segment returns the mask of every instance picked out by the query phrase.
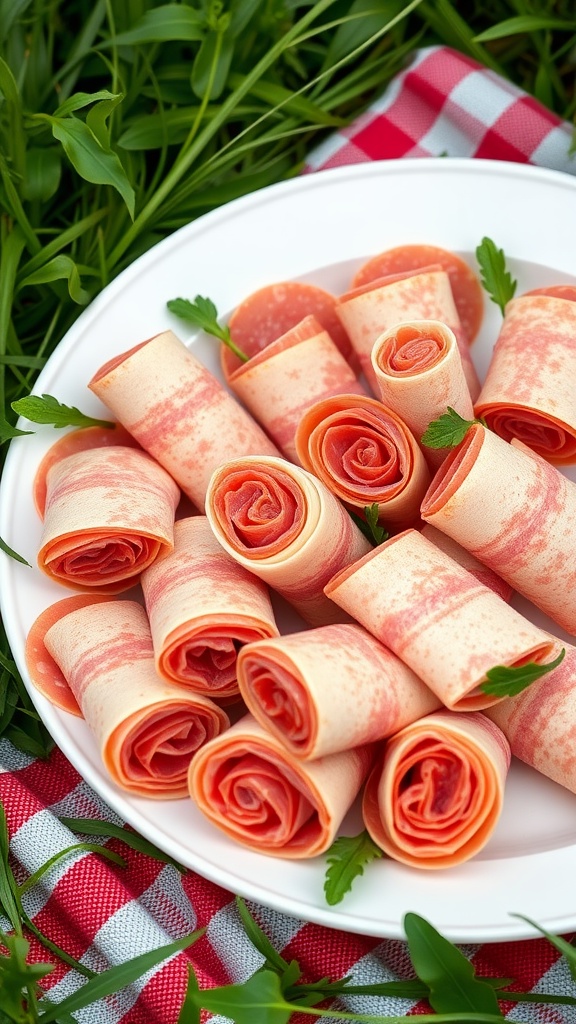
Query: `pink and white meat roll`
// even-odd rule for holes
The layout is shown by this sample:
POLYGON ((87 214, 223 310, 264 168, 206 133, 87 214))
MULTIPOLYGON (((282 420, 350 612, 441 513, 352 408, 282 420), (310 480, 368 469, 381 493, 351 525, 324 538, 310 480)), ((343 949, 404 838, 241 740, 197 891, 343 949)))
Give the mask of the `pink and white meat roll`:
POLYGON ((515 298, 507 304, 501 330, 493 351, 487 375, 476 403, 476 415, 483 418, 492 430, 507 441, 517 438, 539 454, 555 463, 572 463, 576 461, 576 404, 574 394, 574 381, 576 377, 576 302, 556 294, 557 289, 551 287, 549 295, 545 289, 515 298))
POLYGON ((206 517, 196 516, 176 521, 174 531, 174 552, 146 571, 141 580, 153 640, 156 668, 161 678, 217 699, 232 697, 238 693, 236 665, 238 650, 243 644, 279 635, 266 585, 227 554, 214 536, 206 517))
POLYGON ((361 513, 367 505, 378 504, 378 518, 389 528, 403 529, 419 520, 420 504, 430 481, 430 472, 416 439, 401 417, 371 397, 343 394, 315 403, 302 417, 296 433, 296 448, 301 465, 317 477, 350 509, 361 513))
POLYGON ((230 376, 228 384, 289 460, 298 462, 294 440, 297 426, 302 414, 316 401, 344 392, 364 394, 364 389, 328 333, 314 316, 310 315, 235 370, 230 376))
POLYGON ((482 584, 492 590, 506 602, 510 601, 514 592, 512 588, 507 582, 472 555, 464 548, 447 535, 428 523, 424 523, 421 532, 423 536, 469 572, 482 584))
POLYGON ((481 687, 489 670, 500 665, 514 667, 531 660, 539 664, 550 660, 553 645, 548 634, 534 625, 418 532, 410 529, 390 539, 356 563, 340 572, 325 588, 329 596, 412 668, 447 708, 457 711, 476 711, 491 706, 500 698, 484 693, 481 687))
POLYGON ((449 454, 433 479, 422 505, 422 518, 444 532, 500 576, 570 633, 576 633, 576 564, 571 554, 576 546, 576 485, 545 460, 532 452, 505 441, 478 423, 470 428, 461 444, 449 454))
POLYGON ((223 710, 203 695, 187 692, 160 679, 155 671, 152 642, 147 616, 142 606, 133 601, 93 599, 84 595, 66 599, 51 606, 36 619, 27 638, 26 659, 32 683, 53 703, 83 717, 93 733, 104 764, 116 785, 134 794, 156 799, 181 798, 188 794, 187 778, 190 761, 201 745, 227 727, 230 723, 223 710))
POLYGON ((324 586, 334 573, 363 555, 371 546, 339 502, 322 483, 312 475, 282 459, 252 456, 226 463, 217 469, 211 479, 206 500, 206 514, 217 539, 227 553, 284 596, 311 626, 324 625, 347 618, 324 594, 324 586))
POLYGON ((366 784, 363 797, 363 814, 365 825, 373 840, 388 856, 412 867, 433 870, 453 867, 475 856, 490 839, 502 811, 505 784, 510 763, 510 748, 502 732, 479 712, 462 715, 444 711, 432 714, 406 727, 388 741, 366 784))
POLYGON ((206 489, 212 472, 222 462, 247 454, 279 455, 277 448, 253 419, 171 331, 165 331, 107 362, 94 376, 88 386, 108 407, 145 450, 165 467, 196 506, 203 511, 206 489))
POLYGON ((174 513, 180 499, 180 491, 171 476, 148 455, 137 449, 117 445, 76 452, 53 463, 46 473, 46 494, 43 529, 37 564, 51 579, 74 589, 95 589, 102 593, 115 594, 137 583, 142 571, 173 549, 174 513))
MULTIPOLYGON (((401 416, 419 442, 430 423, 451 408, 466 420, 474 419, 474 410, 455 335, 445 324, 431 320, 414 320, 396 325, 377 337, 372 352, 372 365, 377 379, 382 402, 401 416)), ((446 449, 439 450, 423 447, 428 464, 436 468, 447 454, 446 449)))
POLYGON ((376 340, 382 333, 403 322, 415 320, 436 320, 446 325, 454 332, 460 353, 465 376, 472 400, 478 396, 480 389, 478 377, 469 351, 469 344, 462 327, 451 289, 450 279, 446 271, 435 265, 426 268, 383 277, 354 289, 340 296, 336 308, 357 354, 363 371, 375 395, 380 394, 371 359, 372 349, 376 340))
POLYGON ((261 725, 273 734, 291 754, 306 761, 382 739, 441 706, 440 701, 403 662, 359 625, 352 623, 330 625, 248 645, 241 650, 238 659, 238 677, 241 694, 248 708, 261 725))
POLYGON ((290 859, 312 858, 324 852, 330 847, 346 813, 356 797, 369 770, 373 749, 369 745, 304 763, 290 755, 276 737, 260 726, 251 715, 247 715, 219 737, 206 744, 190 764, 189 783, 191 797, 208 820, 232 839, 260 853, 290 859))
POLYGON ((541 773, 576 794, 576 759, 574 755, 574 739, 576 732, 576 648, 566 643, 557 642, 554 652, 555 657, 565 648, 565 656, 562 662, 550 675, 534 682, 519 694, 504 701, 484 713, 502 730, 510 743, 512 754, 541 773))

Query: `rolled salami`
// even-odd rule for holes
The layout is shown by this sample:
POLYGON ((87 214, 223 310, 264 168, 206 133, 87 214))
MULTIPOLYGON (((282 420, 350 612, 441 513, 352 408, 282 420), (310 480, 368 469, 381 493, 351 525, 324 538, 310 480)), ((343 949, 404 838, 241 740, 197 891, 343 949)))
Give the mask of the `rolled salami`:
POLYGON ((519 694, 489 709, 485 713, 503 732, 510 744, 512 754, 541 773, 576 794, 576 759, 574 755, 574 737, 576 718, 576 648, 566 643, 557 642, 554 651, 555 658, 565 648, 565 657, 559 666, 550 675, 537 680, 519 694))
POLYGON ((291 754, 304 760, 310 760, 384 738, 439 707, 440 701, 405 664, 358 624, 336 624, 250 644, 241 650, 238 660, 238 679, 242 696, 248 708, 261 725, 273 734, 291 754))
POLYGON ((190 760, 202 744, 228 726, 229 721, 224 711, 204 696, 187 692, 160 680, 155 671, 151 635, 145 611, 137 602, 121 600, 88 600, 86 596, 65 599, 51 606, 35 621, 27 639, 26 658, 31 679, 41 692, 60 707, 83 716, 94 735, 104 764, 116 784, 134 794, 159 799, 184 797, 188 794, 187 779, 190 760))
POLYGON ((510 762, 509 745, 500 730, 479 713, 460 715, 445 711, 432 714, 408 726, 386 742, 382 758, 372 770, 363 795, 363 815, 365 824, 372 838, 388 856, 410 866, 427 869, 442 869, 456 866, 477 854, 490 839, 502 809, 505 782, 510 762))
POLYGON ((438 266, 429 267, 381 278, 347 292, 338 299, 336 309, 349 335, 367 380, 376 396, 379 391, 371 360, 372 348, 378 336, 397 324, 415 319, 436 320, 446 324, 453 332, 456 338, 468 387, 473 401, 478 396, 480 389, 478 377, 471 358, 468 341, 462 327, 452 293, 448 274, 438 266))
POLYGON ((373 748, 365 746, 305 763, 292 757, 278 740, 259 725, 249 714, 199 751, 190 767, 189 782, 191 795, 201 811, 213 824, 231 838, 261 853, 291 859, 311 858, 323 852, 330 846, 345 815, 358 793, 370 766, 373 748))
POLYGON ((173 531, 175 511, 180 498, 180 490, 168 473, 143 451, 122 446, 110 446, 80 451, 52 463, 46 474, 46 488, 43 529, 37 565, 52 579, 74 589, 96 588, 102 593, 115 594, 127 589, 137 582, 142 571, 173 548, 173 531))
POLYGON ((153 640, 156 668, 161 678, 215 698, 227 698, 238 693, 236 663, 238 650, 243 644, 279 635, 266 585, 227 554, 214 536, 206 517, 196 516, 176 521, 174 529, 175 551, 143 573, 141 582, 153 640))
POLYGON ((247 454, 278 455, 278 450, 253 419, 171 331, 166 331, 107 362, 92 378, 88 386, 108 407, 145 450, 167 469, 193 503, 202 511, 207 485, 212 472, 221 462, 247 454))
POLYGON ((378 401, 366 396, 340 395, 314 404, 303 416, 298 426, 295 442, 298 457, 304 468, 313 473, 350 509, 360 510, 376 502, 379 507, 379 519, 389 527, 402 529, 419 520, 420 503, 429 484, 430 472, 416 439, 401 417, 378 401))
POLYGON ((455 561, 463 567, 485 586, 490 588, 504 600, 509 602, 514 592, 512 587, 496 573, 491 570, 450 537, 429 523, 424 523, 421 532, 424 537, 433 543, 455 561))
POLYGON ((422 517, 455 540, 568 631, 576 634, 576 568, 570 554, 576 543, 576 486, 546 460, 514 444, 509 444, 478 423, 470 428, 461 444, 448 455, 433 479, 422 505, 422 517))
MULTIPOLYGON (((400 415, 419 442, 429 424, 446 411, 447 407, 453 408, 463 419, 470 420, 474 418, 474 410, 454 332, 444 324, 430 320, 412 320, 392 327, 377 338, 372 350, 372 365, 377 379, 382 403, 400 415)), ((447 454, 446 449, 439 450, 423 447, 427 463, 436 468, 447 454)))
POLYGON ((281 459, 252 456, 226 463, 218 468, 211 479, 206 499, 206 513, 217 540, 232 557, 283 595, 310 625, 323 625, 342 620, 342 613, 324 594, 324 585, 338 569, 354 561, 371 548, 370 544, 338 501, 322 483, 309 473, 281 459))
POLYGON ((297 425, 304 412, 317 401, 343 392, 365 394, 364 389, 328 333, 313 315, 307 317, 236 369, 229 377, 229 385, 287 458, 294 462, 298 461, 294 441, 297 425))
POLYGON ((500 665, 515 666, 530 660, 539 664, 550 660, 553 644, 548 634, 534 625, 418 532, 410 529, 390 539, 356 563, 341 571, 325 588, 328 595, 411 667, 448 709, 459 711, 475 711, 491 706, 500 698, 484 693, 481 688, 488 670, 500 665))
POLYGON ((507 304, 501 330, 494 348, 487 375, 476 403, 476 415, 483 418, 492 430, 507 441, 516 438, 544 457, 557 464, 576 462, 576 401, 574 391, 574 381, 576 377, 576 302, 557 295, 553 287, 548 295, 545 290, 520 296, 507 304))

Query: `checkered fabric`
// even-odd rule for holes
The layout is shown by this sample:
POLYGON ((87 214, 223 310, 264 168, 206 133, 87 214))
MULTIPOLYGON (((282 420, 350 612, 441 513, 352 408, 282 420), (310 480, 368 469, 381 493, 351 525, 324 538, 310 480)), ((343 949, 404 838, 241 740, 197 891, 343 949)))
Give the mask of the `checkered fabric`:
MULTIPOLYGON (((172 957, 131 987, 76 1014, 80 1024, 175 1024, 185 990, 188 962, 193 962, 202 988, 247 979, 262 961, 244 935, 232 894, 192 872, 184 874, 114 840, 102 840, 128 861, 124 869, 91 853, 71 854, 59 862, 24 898, 25 909, 38 928, 85 965, 98 971, 206 925, 206 935, 186 952, 172 957)), ((353 125, 328 139, 310 155, 307 172, 372 159, 437 155, 480 157, 528 162, 575 173, 576 159, 568 154, 573 131, 531 98, 461 54, 441 47, 418 52, 410 66, 389 85, 384 94, 353 125)), ((77 841, 58 817, 83 817, 120 822, 57 749, 46 763, 25 756, 4 740, 0 742, 0 797, 7 816, 15 874, 21 881, 50 857, 77 841)), ((410 965, 404 943, 340 932, 297 920, 261 906, 248 905, 283 956, 299 960, 307 980, 351 974, 357 984, 368 984, 410 975, 410 965)), ((545 939, 464 948, 480 974, 512 977, 517 989, 575 994, 566 963, 545 939)), ((536 1024, 576 1024, 576 1007, 502 1004, 510 1020, 536 1024)), ((56 964, 46 981, 51 999, 60 1000, 83 984, 83 977, 54 958, 32 937, 31 957, 56 964)), ((385 1015, 425 1013, 425 1005, 404 1000, 356 997, 340 1008, 360 1013, 385 1015)), ((214 1024, 226 1024, 223 1018, 213 1017, 214 1024)))

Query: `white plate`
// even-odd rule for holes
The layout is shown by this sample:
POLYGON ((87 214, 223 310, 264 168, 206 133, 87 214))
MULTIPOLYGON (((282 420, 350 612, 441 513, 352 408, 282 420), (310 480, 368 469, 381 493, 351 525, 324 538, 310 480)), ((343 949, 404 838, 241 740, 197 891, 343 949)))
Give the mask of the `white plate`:
MULTIPOLYGON (((96 299, 64 337, 34 387, 97 416, 104 410, 85 385, 103 361, 169 326, 185 339, 189 332, 165 310, 168 298, 208 294, 223 313, 264 283, 295 277, 314 281, 336 292, 346 290, 353 269, 375 252, 403 243, 426 242, 462 252, 473 262, 474 248, 486 234, 503 247, 522 290, 541 285, 574 280, 574 242, 576 222, 576 179, 560 173, 498 162, 446 159, 423 159, 365 164, 305 176, 244 197, 178 231, 135 262, 96 299)), ((524 938, 535 934, 526 924, 510 916, 514 911, 529 916, 556 933, 576 928, 576 797, 517 762, 511 771, 503 817, 491 841, 479 857, 453 871, 426 873, 383 860, 372 865, 341 904, 329 909, 323 897, 324 857, 307 862, 285 861, 258 855, 233 844, 204 820, 191 802, 155 802, 128 796, 111 784, 84 723, 58 710, 30 690, 42 718, 66 756, 115 811, 158 846, 204 876, 241 895, 320 924, 383 937, 403 937, 402 916, 412 910, 429 919, 454 941, 482 941, 524 938)), ((35 565, 41 527, 31 501, 32 480, 40 458, 57 437, 52 427, 39 428, 35 437, 20 438, 11 445, 0 490, 0 536, 35 565)), ((26 681, 23 651, 27 630, 40 611, 66 593, 39 573, 0 555, 0 599, 5 624, 16 662, 26 681)), ((487 301, 486 320, 473 354, 483 375, 500 320, 497 308, 487 301)), ((215 344, 204 338, 194 341, 196 351, 216 368, 215 344)), ((362 827, 356 809, 344 824, 348 835, 362 827)))

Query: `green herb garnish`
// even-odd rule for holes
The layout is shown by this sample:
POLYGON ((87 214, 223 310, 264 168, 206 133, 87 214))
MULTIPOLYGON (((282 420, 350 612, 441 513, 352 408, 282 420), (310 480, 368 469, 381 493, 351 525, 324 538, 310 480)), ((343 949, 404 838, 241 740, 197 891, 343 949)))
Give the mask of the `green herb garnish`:
POLYGON ((36 423, 53 425, 56 429, 68 426, 84 427, 93 426, 99 426, 111 429, 115 429, 115 422, 97 419, 87 416, 75 407, 70 407, 60 402, 52 396, 44 394, 41 396, 29 395, 11 403, 12 409, 18 414, 36 423))
POLYGON ((373 841, 368 832, 365 830, 353 837, 343 836, 337 838, 328 851, 327 856, 328 867, 326 873, 324 887, 327 904, 334 905, 341 902, 346 893, 350 891, 355 878, 363 874, 365 866, 374 860, 383 856, 383 852, 373 841))
POLYGON ((464 420, 453 408, 448 407, 447 412, 430 423, 421 439, 421 443, 427 447, 435 449, 452 448, 461 443, 471 426, 478 423, 485 425, 482 419, 464 420))
POLYGON ((375 546, 379 545, 389 538, 389 534, 384 527, 379 524, 379 506, 376 501, 372 504, 363 508, 365 518, 350 509, 349 512, 350 516, 367 539, 375 546))
POLYGON ((515 667, 497 666, 486 672, 486 680, 481 684, 480 688, 484 693, 500 697, 511 697, 521 692, 534 682, 559 666, 565 655, 565 648, 563 648, 557 658, 547 664, 538 664, 531 662, 515 667))
POLYGON ((167 302, 168 309, 178 317, 191 323, 223 342, 242 362, 246 362, 250 359, 232 340, 229 326, 218 323, 218 314, 215 304, 208 298, 196 295, 193 303, 186 299, 178 298, 167 302))
POLYGON ((498 249, 493 241, 489 237, 484 237, 481 243, 476 249, 476 258, 480 268, 482 285, 493 302, 498 305, 503 315, 508 301, 514 296, 518 282, 513 279, 506 267, 505 256, 502 249, 498 249))
POLYGON ((23 431, 13 426, 4 420, 0 420, 0 444, 3 444, 7 441, 19 436, 30 434, 35 432, 29 431, 23 431))
POLYGON ((0 548, 5 554, 24 565, 31 567, 30 564, 24 557, 20 555, 13 549, 0 537, 0 548))

